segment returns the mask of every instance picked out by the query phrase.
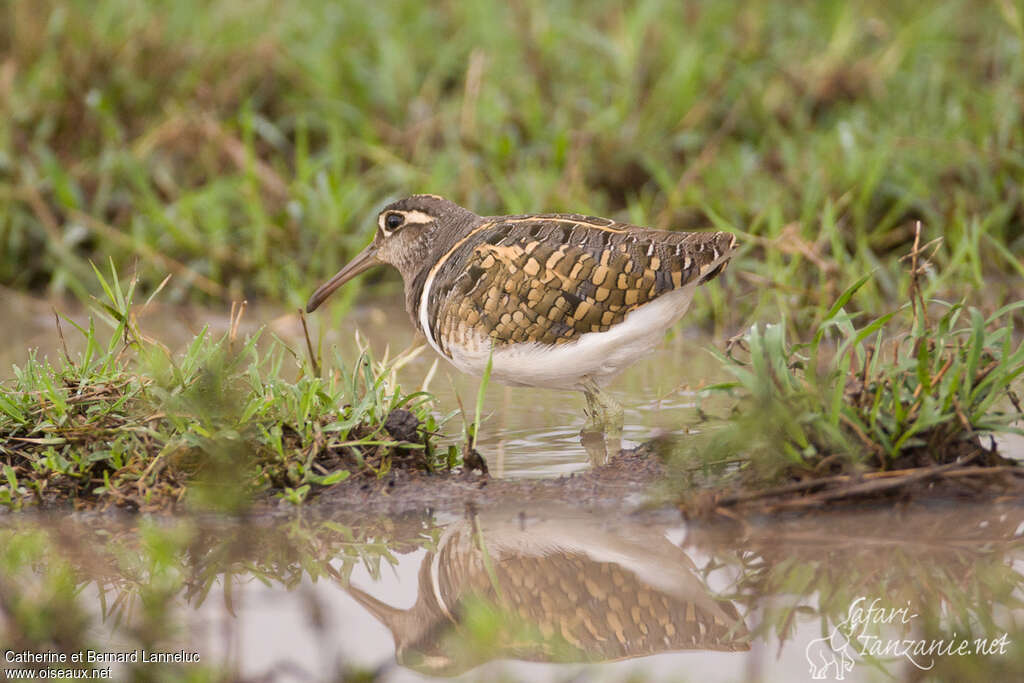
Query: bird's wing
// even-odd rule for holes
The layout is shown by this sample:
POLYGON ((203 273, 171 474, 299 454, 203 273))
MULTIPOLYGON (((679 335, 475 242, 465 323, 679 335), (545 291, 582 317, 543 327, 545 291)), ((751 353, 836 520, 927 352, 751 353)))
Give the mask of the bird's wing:
POLYGON ((608 330, 631 311, 665 293, 694 281, 703 282, 718 274, 735 245, 735 237, 723 232, 673 232, 652 230, 595 217, 555 214, 538 216, 502 217, 482 225, 447 254, 429 301, 434 338, 444 340, 470 331, 490 337, 498 344, 532 342, 559 344, 573 341, 583 334, 608 330))

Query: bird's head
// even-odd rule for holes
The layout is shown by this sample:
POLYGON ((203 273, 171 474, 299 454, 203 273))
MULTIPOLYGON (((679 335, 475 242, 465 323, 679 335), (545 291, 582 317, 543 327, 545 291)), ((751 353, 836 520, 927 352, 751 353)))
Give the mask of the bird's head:
POLYGON ((389 264, 398 269, 406 283, 411 282, 415 275, 430 264, 430 256, 480 217, 441 196, 424 194, 412 196, 395 202, 382 209, 377 218, 377 228, 373 241, 328 281, 316 290, 307 303, 307 313, 315 310, 339 287, 359 274, 376 265, 389 264))

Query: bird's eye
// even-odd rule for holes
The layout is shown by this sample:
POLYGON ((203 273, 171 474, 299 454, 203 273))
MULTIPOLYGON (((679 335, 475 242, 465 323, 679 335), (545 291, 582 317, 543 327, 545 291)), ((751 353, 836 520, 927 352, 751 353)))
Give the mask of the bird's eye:
POLYGON ((395 230, 403 224, 404 220, 403 214, 395 213, 389 213, 385 218, 385 225, 388 230, 395 230))

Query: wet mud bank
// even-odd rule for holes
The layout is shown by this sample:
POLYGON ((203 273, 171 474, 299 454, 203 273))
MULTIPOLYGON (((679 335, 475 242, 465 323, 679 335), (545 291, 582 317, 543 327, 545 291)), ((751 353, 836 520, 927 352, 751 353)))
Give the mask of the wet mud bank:
POLYGON ((695 488, 680 494, 679 506, 687 516, 698 518, 741 515, 749 516, 812 512, 847 506, 890 507, 917 502, 947 501, 981 503, 988 502, 1009 502, 1024 503, 1024 468, 1015 460, 1003 457, 994 449, 988 451, 979 449, 949 462, 887 470, 873 470, 850 474, 810 477, 773 486, 737 488, 725 487, 695 488))
POLYGON ((322 492, 311 504, 320 508, 356 508, 364 512, 391 515, 425 510, 442 511, 459 511, 467 506, 486 507, 504 507, 515 504, 534 505, 561 503, 588 509, 637 508, 651 502, 650 491, 652 486, 665 479, 666 467, 658 453, 662 446, 657 440, 629 449, 623 449, 606 464, 566 476, 540 479, 497 479, 478 472, 432 473, 416 468, 394 468, 382 478, 353 477, 322 492))
POLYGON ((469 507, 479 509, 560 504, 584 510, 664 515, 681 513, 683 517, 702 520, 790 516, 836 509, 845 510, 954 502, 1024 504, 1024 469, 1015 462, 989 452, 942 465, 814 478, 771 487, 738 489, 733 487, 709 486, 684 489, 666 453, 672 448, 669 441, 656 439, 630 449, 623 449, 607 463, 565 477, 537 479, 499 479, 477 472, 431 473, 420 469, 395 467, 384 478, 353 477, 324 491, 309 504, 323 510, 357 509, 365 513, 393 515, 424 511, 457 512, 469 507))

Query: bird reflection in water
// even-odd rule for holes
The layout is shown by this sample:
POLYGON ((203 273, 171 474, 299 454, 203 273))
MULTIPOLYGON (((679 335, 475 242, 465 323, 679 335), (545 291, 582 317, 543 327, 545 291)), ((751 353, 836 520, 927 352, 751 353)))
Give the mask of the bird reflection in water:
POLYGON ((607 522, 560 515, 537 519, 494 513, 472 514, 446 528, 435 550, 428 552, 419 570, 417 600, 411 609, 397 609, 350 585, 346 591, 390 630, 395 641, 397 662, 407 667, 432 674, 455 675, 492 659, 511 658, 534 661, 591 662, 632 658, 679 650, 745 651, 750 648, 748 628, 731 602, 713 597, 687 554, 656 530, 627 523, 612 529, 607 522))

